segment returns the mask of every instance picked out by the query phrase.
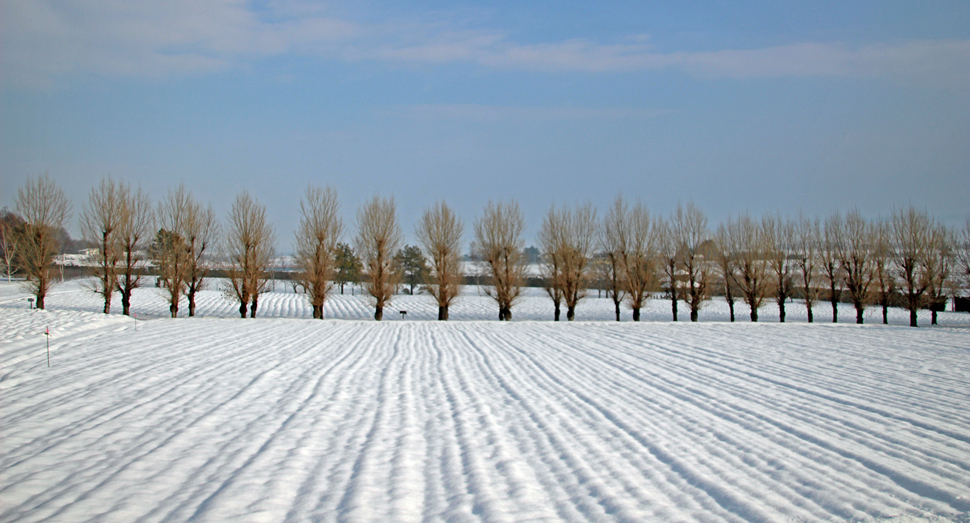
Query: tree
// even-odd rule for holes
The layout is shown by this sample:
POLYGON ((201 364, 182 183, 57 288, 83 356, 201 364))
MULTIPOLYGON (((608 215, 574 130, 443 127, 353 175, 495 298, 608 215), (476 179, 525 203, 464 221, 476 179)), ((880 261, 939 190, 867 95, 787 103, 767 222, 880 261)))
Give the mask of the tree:
POLYGON ((429 272, 429 268, 427 264, 427 260, 418 246, 406 245, 398 250, 394 257, 394 261, 397 268, 400 273, 399 277, 409 288, 409 294, 414 296, 414 287, 426 281, 429 272))
POLYGON ((819 251, 823 274, 829 283, 829 300, 832 310, 832 323, 838 323, 838 305, 842 291, 843 271, 839 264, 836 246, 840 230, 842 226, 841 214, 835 213, 826 220, 822 234, 823 244, 819 251))
POLYGON ((959 270, 963 278, 963 289, 970 289, 970 218, 968 218, 965 226, 959 233, 956 244, 957 250, 957 257, 959 270))
POLYGON ((880 222, 873 224, 873 244, 872 255, 874 263, 874 284, 878 293, 876 299, 882 310, 883 324, 888 324, 888 312, 891 296, 895 289, 895 279, 892 274, 891 266, 892 256, 892 248, 889 223, 880 222))
POLYGON ((835 253, 845 279, 845 285, 856 311, 856 324, 862 324, 864 320, 863 314, 870 297, 874 275, 874 261, 871 255, 873 247, 873 228, 862 216, 858 211, 851 211, 846 215, 844 220, 839 220, 840 225, 834 228, 835 236, 835 253))
POLYGON ((795 240, 795 248, 793 254, 802 278, 802 287, 805 304, 807 311, 807 320, 809 324, 814 321, 813 306, 818 298, 819 290, 814 283, 815 278, 818 274, 819 252, 823 247, 820 224, 818 219, 812 219, 802 216, 798 223, 795 240))
POLYGON ((153 255, 163 286, 163 293, 168 303, 171 318, 177 317, 181 299, 185 294, 191 255, 184 235, 192 201, 191 197, 184 184, 180 184, 176 189, 170 190, 165 200, 159 202, 156 214, 158 218, 160 229, 156 235, 153 250, 153 255))
POLYGON ((18 258, 26 278, 24 285, 26 290, 35 296, 37 309, 45 309, 45 298, 54 279, 53 257, 61 250, 62 240, 60 233, 68 219, 71 211, 71 206, 64 193, 45 173, 35 178, 29 179, 18 191, 16 202, 16 211, 24 220, 16 239, 18 258))
POLYGON ((633 321, 640 321, 642 308, 650 297, 650 293, 656 283, 656 264, 661 231, 651 217, 648 210, 639 201, 628 212, 623 204, 615 204, 616 211, 623 214, 626 224, 625 233, 621 229, 620 249, 624 278, 627 303, 631 307, 633 321))
POLYGON ((662 270, 665 288, 671 301, 672 321, 678 321, 678 302, 681 296, 678 283, 678 258, 677 241, 669 224, 660 217, 655 222, 658 233, 658 256, 662 270))
POLYGON ((716 257, 715 261, 719 270, 727 304, 729 308, 729 317, 731 322, 735 322, 735 289, 737 285, 735 280, 736 276, 737 264, 736 254, 732 250, 727 228, 724 224, 720 224, 714 237, 714 243, 716 250, 716 257))
POLYGON ((341 235, 343 225, 339 215, 339 205, 336 192, 331 186, 324 189, 308 185, 303 199, 300 204, 301 220, 296 236, 296 251, 295 256, 298 273, 297 278, 305 290, 313 310, 313 319, 324 319, 324 305, 326 298, 332 287, 335 274, 337 243, 341 235))
MULTIPOLYGON (((586 295, 586 285, 589 262, 593 249, 596 232, 596 212, 589 203, 572 209, 552 207, 547 214, 539 236, 543 254, 548 267, 552 268, 549 273, 549 279, 552 287, 556 289, 552 294, 559 294, 567 308, 567 321, 574 321, 577 303, 586 295)), ((559 304, 556 300, 555 320, 559 320, 559 304)))
POLYGON ((113 295, 117 287, 117 270, 121 255, 118 234, 123 217, 124 207, 122 189, 118 183, 107 177, 102 179, 99 186, 91 190, 89 199, 83 210, 81 218, 81 230, 84 240, 97 246, 97 253, 94 258, 95 265, 94 272, 97 278, 94 291, 102 297, 104 302, 103 313, 109 314, 113 295))
POLYGON ((708 239, 707 219, 703 212, 689 201, 686 205, 679 204, 670 221, 670 232, 673 242, 672 246, 676 265, 682 268, 685 273, 687 285, 682 297, 690 309, 690 318, 692 322, 698 321, 698 314, 703 302, 707 300, 709 295, 707 262, 700 250, 708 239))
POLYGON ((623 251, 628 233, 626 218, 627 210, 621 196, 617 196, 604 219, 601 226, 600 239, 600 247, 604 261, 600 265, 602 272, 602 278, 606 283, 607 294, 613 300, 616 322, 621 320, 620 306, 625 296, 626 283, 623 262, 623 251))
POLYGON ((150 201, 145 193, 140 189, 136 192, 132 192, 131 188, 126 184, 122 182, 121 187, 123 210, 117 233, 121 259, 118 271, 118 288, 120 292, 124 316, 130 315, 131 297, 134 289, 140 287, 143 274, 144 253, 145 247, 144 242, 148 239, 155 226, 155 215, 150 201))
POLYGON ((393 258, 403 240, 403 233, 398 223, 395 203, 393 198, 382 198, 376 195, 372 201, 362 206, 357 212, 358 231, 356 242, 356 249, 363 261, 364 272, 367 278, 364 282, 365 290, 371 295, 375 308, 374 318, 378 321, 382 320, 384 307, 392 298, 394 289, 399 281, 399 276, 393 258))
POLYGON ((762 226, 764 230, 765 248, 765 255, 775 280, 774 285, 776 300, 779 310, 779 321, 784 324, 786 317, 785 303, 791 296, 794 286, 792 271, 793 264, 789 257, 794 248, 795 242, 795 228, 791 223, 778 216, 765 215, 762 220, 762 226))
POLYGON ((463 278, 460 253, 463 230, 463 223, 446 203, 442 201, 425 211, 419 224, 416 229, 416 236, 431 264, 427 280, 428 291, 435 299, 438 305, 438 320, 445 321, 449 319, 449 307, 458 298, 463 278))
POLYGON ((8 283, 11 281, 11 276, 14 271, 16 255, 16 239, 18 229, 22 229, 24 221, 15 213, 4 208, 0 213, 0 256, 5 266, 5 270, 8 283))
POLYGON ((562 218, 554 207, 546 214, 538 239, 540 246, 540 265, 543 278, 543 288, 553 301, 554 309, 554 321, 560 321, 561 313, 561 307, 564 296, 563 281, 563 269, 562 250, 564 231, 564 226, 562 218))
POLYGON ((524 279, 523 244, 521 237, 524 227, 524 217, 516 201, 496 204, 490 201, 485 208, 483 215, 474 223, 475 239, 472 246, 473 253, 484 262, 492 286, 485 288, 486 294, 494 299, 499 307, 499 321, 511 321, 511 310, 520 295, 524 279))
POLYGON ((735 219, 730 219, 726 227, 729 251, 734 253, 737 266, 737 275, 734 279, 750 309, 750 318, 752 322, 757 322, 759 318, 758 312, 768 291, 769 286, 768 273, 768 264, 765 258, 766 242, 764 229, 756 223, 747 215, 740 215, 735 219))
POLYGON ((931 325, 938 325, 938 312, 943 311, 947 302, 947 295, 948 283, 953 266, 953 259, 954 253, 952 236, 950 232, 945 226, 938 224, 931 229, 928 253, 926 266, 928 285, 926 293, 928 298, 931 314, 931 325))
POLYGON ((928 251, 930 244, 932 228, 932 221, 926 213, 919 211, 913 207, 905 209, 894 208, 892 215, 891 228, 892 242, 895 246, 895 254, 894 263, 897 277, 902 285, 902 290, 906 299, 906 307, 910 314, 910 327, 918 327, 917 312, 922 305, 924 295, 930 283, 927 271, 928 251))
POLYGON ((190 197, 187 211, 187 215, 182 233, 187 251, 187 264, 185 286, 190 318, 195 315, 197 293, 204 288, 210 265, 209 259, 219 234, 219 227, 214 211, 211 206, 204 208, 190 197))
POLYGON ((349 244, 343 243, 336 244, 335 259, 336 282, 340 287, 341 294, 344 294, 344 288, 347 283, 360 284, 361 280, 362 267, 362 263, 360 259, 349 244))
POLYGON ((226 294, 229 298, 239 302, 240 317, 245 318, 248 310, 250 318, 255 318, 258 306, 258 297, 266 287, 268 269, 275 252, 276 237, 271 224, 266 220, 266 208, 261 205, 247 192, 243 191, 237 195, 230 211, 226 240, 226 251, 229 257, 228 279, 225 289, 226 294))

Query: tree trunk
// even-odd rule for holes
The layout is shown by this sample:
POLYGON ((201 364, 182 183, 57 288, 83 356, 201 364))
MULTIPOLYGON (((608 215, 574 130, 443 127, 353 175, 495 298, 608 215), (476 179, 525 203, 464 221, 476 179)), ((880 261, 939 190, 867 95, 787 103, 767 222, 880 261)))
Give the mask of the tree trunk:
POLYGON ((188 301, 189 317, 194 317, 196 308, 195 295, 195 291, 192 291, 187 295, 188 301))
POLYGON ((251 303, 250 310, 250 318, 255 318, 257 310, 258 304, 258 297, 254 296, 251 303))
POLYGON ((571 305, 567 307, 567 321, 574 321, 575 317, 575 306, 571 305))
POLYGON ((698 320, 698 311, 693 308, 691 308, 690 313, 690 321, 693 322, 697 322, 698 320))
POLYGON ((241 301, 239 308, 239 312, 242 319, 246 318, 247 313, 248 305, 246 301, 241 301))
POLYGON ((917 316, 917 311, 915 307, 911 307, 909 311, 910 313, 910 326, 913 327, 918 327, 917 316))
POLYGON ((676 297, 676 294, 673 288, 671 290, 671 295, 672 317, 674 322, 678 321, 678 301, 676 297))
POLYGON ((45 309, 45 295, 43 294, 37 294, 36 297, 36 308, 41 310, 45 309))
POLYGON ((441 321, 447 321, 449 316, 448 306, 439 306, 438 311, 438 320, 441 321))
POLYGON ((729 310, 730 322, 735 322, 735 305, 734 300, 729 297, 728 302, 729 310))
POLYGON ((938 325, 937 320, 938 313, 934 306, 935 308, 931 309, 931 325, 938 325))
POLYGON ((758 308, 753 305, 752 301, 748 301, 748 303, 750 307, 750 321, 753 322, 758 322, 758 308))
POLYGON ((640 321, 640 307, 636 307, 632 309, 632 315, 633 321, 638 322, 640 321))
POLYGON ((783 297, 778 300, 779 312, 779 319, 780 323, 785 323, 786 318, 786 314, 785 301, 783 297))
POLYGON ((807 312, 808 320, 807 318, 808 323, 813 323, 814 319, 813 310, 811 304, 807 304, 807 312))
POLYGON ((104 314, 109 314, 110 312, 110 298, 106 298, 105 301, 103 311, 104 314))
POLYGON ((559 320, 560 322, 561 312, 561 308, 560 303, 556 302, 554 305, 554 321, 558 322, 559 320))
POLYGON ((123 315, 130 316, 130 292, 124 292, 123 290, 121 299, 123 308, 123 315))
POLYGON ((621 321, 621 318, 620 301, 614 301, 615 309, 615 314, 616 320, 617 322, 621 321))
POLYGON ((175 303, 171 303, 170 306, 170 312, 171 318, 175 318, 177 317, 178 309, 178 305, 175 303))
POLYGON ((318 305, 314 304, 313 306, 312 304, 312 309, 313 319, 323 319, 323 313, 322 309, 323 309, 322 305, 318 305))
POLYGON ((377 305, 375 308, 374 319, 377 321, 381 321, 383 317, 383 306, 377 305))
POLYGON ((855 303, 856 315, 856 324, 864 324, 863 317, 864 307, 862 303, 859 302, 855 303))
POLYGON ((832 323, 838 323, 838 303, 836 299, 831 299, 830 302, 831 302, 832 310, 832 323))
POLYGON ((882 314, 883 324, 888 324, 888 300, 884 299, 882 305, 882 314))

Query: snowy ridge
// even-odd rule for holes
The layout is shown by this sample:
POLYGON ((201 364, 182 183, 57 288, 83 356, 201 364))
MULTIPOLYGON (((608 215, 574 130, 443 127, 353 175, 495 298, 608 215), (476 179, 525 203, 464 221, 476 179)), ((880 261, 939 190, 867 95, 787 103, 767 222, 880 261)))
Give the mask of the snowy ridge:
POLYGON ((897 521, 965 520, 970 509, 970 422, 966 415, 970 393, 970 338, 965 330, 843 325, 493 322, 243 320, 212 318, 141 321, 74 311, 34 311, 1 308, 0 385, 0 521, 859 521, 893 517, 897 521), (41 322, 62 335, 52 338, 52 368, 46 369, 43 336, 30 337, 41 322))

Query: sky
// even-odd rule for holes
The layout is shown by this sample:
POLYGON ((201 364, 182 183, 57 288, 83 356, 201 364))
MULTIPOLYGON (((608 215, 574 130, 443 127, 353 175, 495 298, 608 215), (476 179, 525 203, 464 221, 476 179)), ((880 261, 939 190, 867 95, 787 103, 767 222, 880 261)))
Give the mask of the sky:
POLYGON ((0 0, 0 206, 13 208, 17 190, 29 177, 48 172, 74 203, 73 235, 90 190, 106 176, 142 187, 157 201, 181 182, 223 219, 239 191, 248 190, 266 207, 282 252, 289 252, 299 217, 299 201, 308 184, 334 186, 340 199, 347 241, 355 234, 357 209, 376 195, 394 197, 408 242, 424 209, 442 199, 458 210, 470 241, 472 224, 489 200, 517 199, 527 218, 526 244, 531 244, 549 206, 591 203, 603 213, 618 193, 666 216, 681 202, 694 201, 715 225, 740 212, 824 215, 853 208, 872 218, 889 215, 894 205, 917 205, 948 224, 964 223, 970 207, 970 2, 872 0, 744 2, 563 1, 421 1, 183 0, 136 2, 125 0, 0 0))

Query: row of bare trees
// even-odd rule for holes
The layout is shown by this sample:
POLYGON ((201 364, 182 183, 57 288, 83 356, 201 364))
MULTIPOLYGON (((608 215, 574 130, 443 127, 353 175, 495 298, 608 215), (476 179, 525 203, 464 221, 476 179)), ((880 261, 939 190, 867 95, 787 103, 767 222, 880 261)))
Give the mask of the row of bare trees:
MULTIPOLYGON (((678 304, 683 301, 693 322, 712 293, 723 294, 734 322, 736 300, 746 303, 755 322, 766 299, 774 299, 782 322, 786 321, 786 303, 796 296, 804 300, 809 322, 814 321, 814 306, 824 298, 832 305, 832 321, 837 323, 839 301, 852 302, 859 324, 868 305, 880 305, 885 323, 890 305, 900 302, 910 313, 911 325, 916 326, 918 309, 930 306, 933 324, 942 302, 960 286, 970 286, 970 225, 956 234, 916 208, 896 208, 889 219, 873 221, 854 211, 825 218, 737 215, 712 230, 704 213, 692 203, 681 204, 667 217, 650 213, 642 203, 616 198, 601 221, 592 205, 554 206, 547 212, 538 236, 544 287, 551 299, 557 322, 565 305, 567 321, 575 319, 577 306, 593 286, 604 289, 613 302, 617 321, 625 302, 637 322, 648 299, 660 292, 670 301, 672 318, 678 320, 678 304)), ((240 316, 255 317, 260 294, 266 290, 277 238, 263 206, 246 191, 237 195, 223 230, 210 206, 201 205, 181 184, 154 207, 145 193, 106 177, 90 194, 80 219, 84 238, 94 247, 96 271, 91 286, 104 300, 104 312, 109 313, 115 291, 121 294, 124 315, 129 314, 132 290, 141 285, 144 265, 154 263, 172 317, 177 316, 182 298, 188 301, 188 315, 195 315, 197 297, 214 265, 225 270, 224 296, 239 303, 240 316)), ((438 304, 440 320, 447 320, 464 280, 461 259, 464 223, 444 201, 427 208, 414 232, 421 246, 402 249, 403 235, 393 198, 376 197, 359 208, 354 244, 361 263, 364 288, 373 301, 375 319, 380 320, 402 277, 402 267, 416 256, 430 260, 426 275, 410 269, 411 291, 418 281, 438 304)), ((53 258, 71 207, 64 193, 45 175, 30 180, 18 191, 17 210, 23 220, 0 224, 0 236, 8 275, 16 262, 40 309, 53 279, 53 258)), ((323 318, 324 304, 350 248, 339 242, 344 230, 335 190, 309 186, 300 204, 301 220, 295 239, 296 278, 313 308, 313 318, 323 318)), ((524 216, 516 201, 489 202, 473 225, 472 255, 481 261, 486 294, 496 300, 499 320, 509 320, 525 283, 524 216)))

